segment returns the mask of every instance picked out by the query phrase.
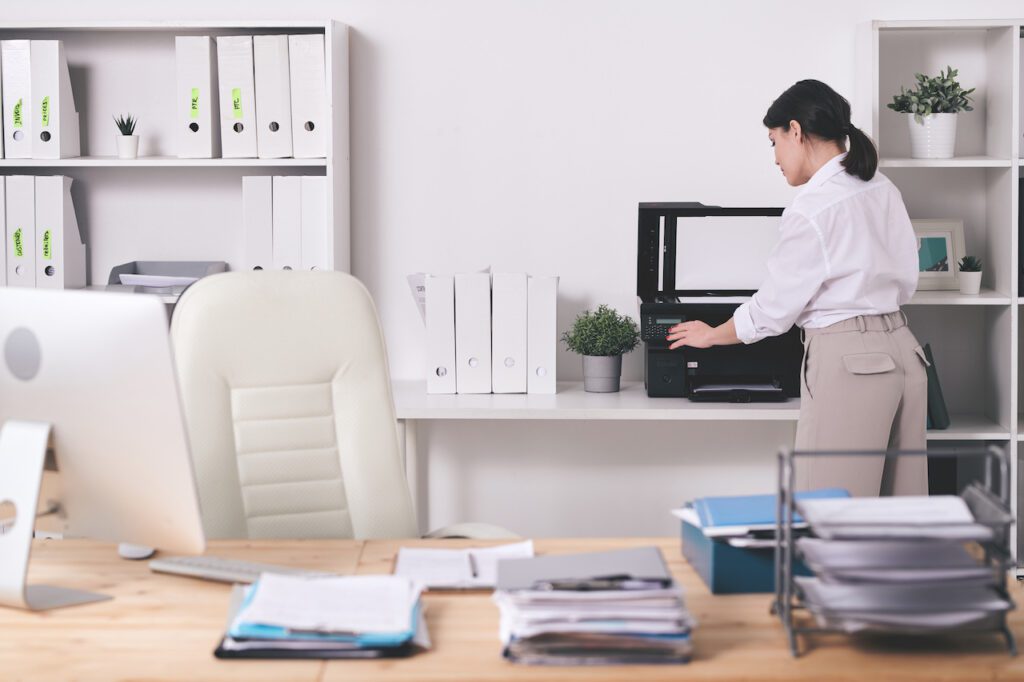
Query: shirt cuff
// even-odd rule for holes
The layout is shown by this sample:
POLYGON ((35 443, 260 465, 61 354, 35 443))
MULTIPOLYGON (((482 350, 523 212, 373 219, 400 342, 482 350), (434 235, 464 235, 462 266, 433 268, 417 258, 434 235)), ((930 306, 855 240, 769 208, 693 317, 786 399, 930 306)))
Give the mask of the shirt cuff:
POLYGON ((746 344, 750 344, 759 340, 752 317, 750 313, 750 301, 740 305, 734 312, 733 318, 737 336, 742 343, 746 344))

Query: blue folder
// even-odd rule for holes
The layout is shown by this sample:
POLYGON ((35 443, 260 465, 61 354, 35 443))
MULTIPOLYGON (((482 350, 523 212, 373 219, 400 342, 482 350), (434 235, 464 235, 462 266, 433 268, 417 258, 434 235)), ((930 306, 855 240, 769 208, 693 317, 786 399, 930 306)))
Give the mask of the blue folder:
MULTIPOLYGON (((776 522, 777 496, 772 494, 759 495, 707 497, 696 499, 692 504, 704 528, 731 526, 774 526, 776 522)), ((827 488, 796 493, 796 499, 824 499, 850 497, 849 492, 842 488, 827 488)), ((797 513, 794 517, 794 522, 803 522, 797 513)))

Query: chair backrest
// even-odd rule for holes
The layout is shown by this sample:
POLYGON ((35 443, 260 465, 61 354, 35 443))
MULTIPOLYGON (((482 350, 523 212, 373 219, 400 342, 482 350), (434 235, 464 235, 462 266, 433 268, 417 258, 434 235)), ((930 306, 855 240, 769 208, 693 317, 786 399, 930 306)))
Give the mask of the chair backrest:
POLYGON ((366 288, 354 277, 338 272, 259 271, 226 273, 203 278, 185 291, 175 308, 171 332, 205 530, 208 538, 371 538, 416 536, 416 522, 400 456, 385 344, 374 304, 366 288))

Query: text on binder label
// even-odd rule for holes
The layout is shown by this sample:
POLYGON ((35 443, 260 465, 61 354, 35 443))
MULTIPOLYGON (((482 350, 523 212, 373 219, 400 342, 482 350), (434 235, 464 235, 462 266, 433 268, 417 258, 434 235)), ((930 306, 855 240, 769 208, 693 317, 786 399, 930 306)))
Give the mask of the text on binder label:
POLYGON ((13 234, 13 245, 15 257, 20 258, 24 256, 24 246, 22 234, 22 229, 18 228, 13 234))
POLYGON ((45 96, 42 100, 41 107, 41 112, 42 126, 47 128, 49 124, 50 114, 50 105, 49 96, 45 96))
POLYGON ((51 230, 45 230, 43 234, 43 238, 42 255, 45 260, 52 260, 52 247, 51 230))
POLYGON ((15 104, 13 110, 13 128, 22 128, 23 123, 22 118, 22 112, 23 100, 19 98, 19 100, 15 104))
POLYGON ((234 119, 239 119, 243 118, 243 113, 241 99, 241 88, 232 88, 232 110, 234 119))
POLYGON ((199 115, 199 88, 191 88, 190 117, 193 119, 197 119, 199 115))

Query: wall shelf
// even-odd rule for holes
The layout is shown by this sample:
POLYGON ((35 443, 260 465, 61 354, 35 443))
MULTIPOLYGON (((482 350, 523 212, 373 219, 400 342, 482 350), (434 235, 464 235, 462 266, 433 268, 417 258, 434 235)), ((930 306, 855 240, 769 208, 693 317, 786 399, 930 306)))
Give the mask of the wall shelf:
POLYGON ((1000 292, 985 288, 977 295, 964 295, 956 291, 920 291, 916 292, 908 305, 936 305, 945 306, 949 305, 964 306, 972 306, 987 305, 991 306, 1010 305, 1012 300, 1009 296, 1000 292))
POLYGON ((112 156, 82 156, 68 159, 0 159, 0 169, 37 168, 83 168, 87 167, 116 168, 152 167, 199 168, 276 168, 299 167, 327 168, 327 160, 322 158, 282 158, 274 159, 228 158, 193 159, 170 156, 149 156, 125 161, 112 156))
POLYGON ((921 159, 905 157, 898 157, 892 158, 882 156, 879 160, 879 166, 883 168, 967 168, 986 167, 1010 167, 1014 163, 1008 158, 999 158, 983 155, 974 155, 970 156, 962 156, 949 159, 921 159))

